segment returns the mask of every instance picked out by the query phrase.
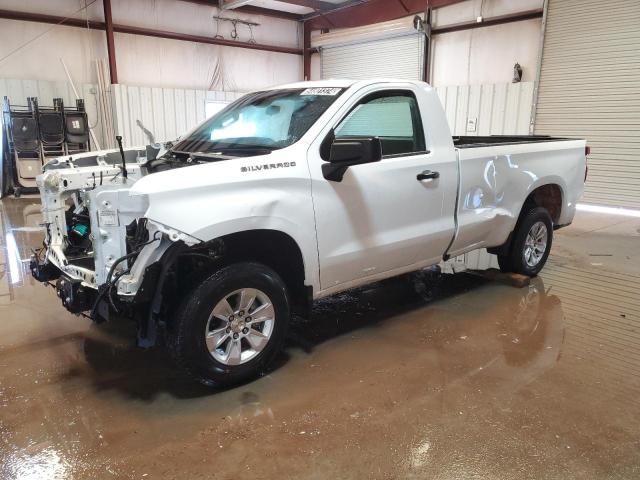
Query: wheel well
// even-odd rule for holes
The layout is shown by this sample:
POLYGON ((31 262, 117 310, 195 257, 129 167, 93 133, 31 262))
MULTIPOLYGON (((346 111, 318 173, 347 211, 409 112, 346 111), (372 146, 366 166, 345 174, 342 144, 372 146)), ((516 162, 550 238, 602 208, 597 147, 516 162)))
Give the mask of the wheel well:
POLYGON ((548 211, 554 223, 557 224, 559 220, 562 209, 562 191, 559 185, 555 184, 548 184, 539 187, 532 191, 525 201, 520 216, 533 207, 543 207, 548 211))
POLYGON ((506 255, 509 251, 513 235, 524 215, 531 209, 537 207, 542 207, 548 210, 554 224, 558 223, 562 209, 562 191, 559 185, 555 184, 547 184, 537 188, 531 192, 527 198, 526 198, 513 231, 510 233, 508 238, 504 244, 496 247, 487 248, 487 251, 492 254, 502 255, 506 255))
POLYGON ((312 299, 312 288, 305 285, 305 272, 302 252, 293 238, 283 232, 272 230, 251 230, 222 236, 207 242, 188 247, 182 242, 177 242, 167 250, 161 260, 148 267, 144 278, 145 286, 140 288, 136 299, 139 303, 136 314, 140 319, 139 339, 151 346, 155 341, 155 331, 148 333, 153 327, 155 321, 159 321, 170 329, 176 310, 189 292, 220 268, 234 263, 252 261, 261 263, 271 268, 281 277, 287 288, 293 310, 302 315, 308 314, 312 299))
POLYGON ((234 233, 219 238, 223 245, 223 263, 228 264, 243 261, 255 261, 263 264, 273 269, 282 279, 286 285, 294 305, 305 305, 307 298, 307 289, 305 285, 305 272, 302 252, 294 239, 286 233, 275 230, 260 229, 234 233))

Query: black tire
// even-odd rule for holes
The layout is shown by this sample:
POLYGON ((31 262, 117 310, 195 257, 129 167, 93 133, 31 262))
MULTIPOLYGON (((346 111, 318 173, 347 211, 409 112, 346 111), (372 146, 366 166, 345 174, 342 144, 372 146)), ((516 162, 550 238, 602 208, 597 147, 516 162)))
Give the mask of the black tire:
POLYGON ((290 306, 285 284, 276 272, 262 264, 246 262, 233 264, 219 270, 197 287, 185 298, 167 329, 167 346, 171 355, 180 367, 190 376, 206 386, 217 386, 237 384, 258 376, 279 353, 286 337, 290 316, 290 306), (268 296, 274 310, 273 327, 270 336, 262 350, 249 360, 238 365, 229 365, 216 360, 206 344, 205 335, 209 318, 215 306, 232 292, 247 288, 259 290, 268 296))
POLYGON ((498 260, 501 271, 506 272, 510 272, 523 274, 532 277, 536 276, 544 266, 551 250, 553 234, 553 222, 547 210, 542 207, 534 207, 526 212, 518 221, 509 249, 508 253, 504 255, 498 255, 498 260), (527 236, 532 228, 537 222, 542 222, 546 228, 546 247, 539 261, 534 265, 529 264, 525 257, 527 236))

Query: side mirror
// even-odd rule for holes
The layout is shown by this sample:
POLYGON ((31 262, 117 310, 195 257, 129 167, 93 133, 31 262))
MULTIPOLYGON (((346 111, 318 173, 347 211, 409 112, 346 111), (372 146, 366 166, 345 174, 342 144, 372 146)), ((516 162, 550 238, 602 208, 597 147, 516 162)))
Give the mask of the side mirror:
POLYGON ((328 163, 322 164, 322 169, 323 175, 327 180, 341 182, 344 175, 348 167, 363 164, 377 162, 382 159, 382 146, 379 137, 343 137, 338 139, 334 139, 331 145, 330 150, 328 163))

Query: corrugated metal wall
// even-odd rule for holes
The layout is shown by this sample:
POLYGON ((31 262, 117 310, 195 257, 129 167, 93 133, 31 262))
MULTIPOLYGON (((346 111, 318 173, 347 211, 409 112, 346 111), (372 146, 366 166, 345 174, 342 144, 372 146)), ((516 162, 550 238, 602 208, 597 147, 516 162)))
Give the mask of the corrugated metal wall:
POLYGON ((323 79, 332 78, 367 79, 374 77, 398 78, 412 80, 421 80, 424 63, 424 35, 415 33, 405 35, 375 40, 370 40, 347 45, 321 47, 321 75, 323 79))
POLYGON ((514 134, 527 135, 529 131, 534 88, 534 82, 521 82, 519 83, 454 86, 441 86, 436 89, 446 113, 447 119, 453 135, 485 135, 514 134))
POLYGON ((137 124, 137 120, 141 121, 145 128, 154 134, 156 141, 163 141, 174 140, 185 133, 205 119, 205 106, 207 101, 226 101, 231 102, 243 94, 233 92, 217 92, 201 90, 191 90, 164 88, 143 87, 120 85, 111 85, 114 110, 114 121, 116 125, 116 132, 123 137, 123 143, 128 146, 139 145, 145 145, 148 141, 141 128, 137 124))
MULTIPOLYGON (((39 80, 4 79, 0 77, 0 100, 7 96, 12 104, 17 105, 27 105, 27 97, 37 97, 40 106, 53 106, 53 98, 62 98, 65 106, 74 107, 76 98, 73 92, 71 85, 67 82, 55 82, 39 80)), ((102 127, 98 113, 97 92, 97 85, 89 84, 77 85, 79 93, 85 102, 85 108, 87 112, 89 123, 93 128, 98 141, 103 144, 103 134, 102 127)))
POLYGON ((586 138, 592 148, 589 160, 589 175, 583 199, 588 202, 617 206, 640 208, 640 31, 640 0, 549 0, 536 112, 535 133, 586 138))

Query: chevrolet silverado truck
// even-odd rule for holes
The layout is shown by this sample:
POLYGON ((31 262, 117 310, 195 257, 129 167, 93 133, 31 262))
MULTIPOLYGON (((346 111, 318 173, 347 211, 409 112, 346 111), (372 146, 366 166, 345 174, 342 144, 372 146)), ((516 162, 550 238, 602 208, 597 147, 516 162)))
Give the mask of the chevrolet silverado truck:
POLYGON ((173 143, 73 155, 50 161, 36 181, 41 193, 45 232, 44 247, 33 254, 30 266, 35 279, 53 284, 66 310, 101 321, 117 316, 136 320, 139 346, 152 346, 162 333, 170 353, 187 374, 207 385, 241 382, 260 374, 281 349, 292 312, 306 312, 314 300, 369 283, 435 265, 450 257, 483 248, 498 256, 501 270, 535 276, 547 261, 554 230, 571 223, 586 177, 586 141, 538 136, 492 136, 452 137, 437 93, 427 83, 395 80, 331 81, 298 83, 247 94, 173 143))

